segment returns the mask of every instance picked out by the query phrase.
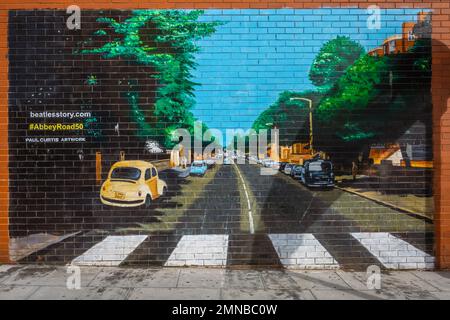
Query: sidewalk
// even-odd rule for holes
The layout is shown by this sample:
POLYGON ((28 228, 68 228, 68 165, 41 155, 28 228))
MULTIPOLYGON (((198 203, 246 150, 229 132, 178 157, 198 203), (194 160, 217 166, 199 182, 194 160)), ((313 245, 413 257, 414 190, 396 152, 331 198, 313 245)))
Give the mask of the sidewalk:
POLYGON ((417 217, 426 219, 432 223, 434 211, 434 199, 430 196, 421 196, 410 194, 392 194, 388 193, 384 194, 379 190, 372 188, 368 182, 362 182, 369 176, 358 175, 356 181, 353 181, 351 176, 341 176, 337 177, 337 188, 357 195, 395 209, 399 210, 417 217))
POLYGON ((358 272, 332 271, 233 270, 189 268, 163 268, 141 269, 109 268, 81 268, 81 290, 69 290, 66 285, 69 275, 65 267, 33 266, 12 266, 2 265, 0 269, 0 299, 12 299, 16 300, 31 299, 154 299, 180 300, 235 299, 282 300, 351 299, 450 299, 450 272, 436 272, 414 271, 392 272, 381 274, 381 290, 368 290, 366 283, 366 273, 358 272))

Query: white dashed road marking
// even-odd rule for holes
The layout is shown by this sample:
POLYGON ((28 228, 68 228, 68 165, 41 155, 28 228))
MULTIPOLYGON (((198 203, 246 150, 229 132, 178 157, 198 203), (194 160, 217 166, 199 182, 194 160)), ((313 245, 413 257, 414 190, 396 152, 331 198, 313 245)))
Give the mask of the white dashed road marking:
POLYGON ((131 235, 127 236, 109 236, 101 242, 96 244, 82 255, 74 259, 71 264, 73 265, 88 266, 119 266, 127 257, 131 253, 148 237, 145 235, 131 235))
POLYGON ((227 261, 228 247, 228 235, 184 235, 181 239, 165 264, 165 266, 225 266, 227 261))
POLYGON ((250 198, 248 193, 246 184, 237 165, 235 163, 234 165, 240 178, 245 193, 248 206, 248 214, 250 229, 250 233, 253 234, 255 233, 253 216, 250 198))
POLYGON ((314 236, 313 234, 270 234, 269 236, 282 264, 287 268, 318 269, 335 269, 339 267, 338 263, 332 256, 320 243, 314 236))
POLYGON ((405 241, 396 237, 389 233, 380 232, 378 233, 352 233, 351 235, 357 240, 388 269, 430 269, 434 268, 434 257, 422 251, 405 241))

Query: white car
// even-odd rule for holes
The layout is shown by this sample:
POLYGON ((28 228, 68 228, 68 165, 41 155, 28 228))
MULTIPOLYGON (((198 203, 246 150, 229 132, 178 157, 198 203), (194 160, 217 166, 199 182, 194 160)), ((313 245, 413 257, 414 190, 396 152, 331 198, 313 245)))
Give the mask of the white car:
POLYGON ((224 160, 223 164, 226 165, 231 165, 233 164, 233 160, 229 157, 226 157, 224 160))
POLYGON ((272 166, 274 162, 274 161, 270 159, 266 159, 264 160, 263 161, 263 166, 268 168, 272 167, 272 166))
POLYGON ((205 161, 208 167, 212 167, 216 164, 216 160, 212 159, 208 159, 205 161))
POLYGON ((274 161, 271 163, 271 168, 277 170, 279 170, 280 166, 280 162, 274 161))
POLYGON ((290 175, 293 167, 294 165, 288 163, 287 165, 286 163, 286 165, 283 172, 288 175, 290 175))

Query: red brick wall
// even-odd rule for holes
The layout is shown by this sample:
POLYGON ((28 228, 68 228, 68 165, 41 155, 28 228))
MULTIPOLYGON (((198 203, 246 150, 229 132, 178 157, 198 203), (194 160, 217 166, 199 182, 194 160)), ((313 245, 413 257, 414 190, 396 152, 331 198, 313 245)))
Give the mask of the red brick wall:
POLYGON ((8 72, 7 49, 7 21, 9 9, 65 8, 70 5, 77 4, 83 9, 97 9, 174 8, 280 8, 284 7, 297 8, 336 7, 356 6, 364 8, 371 4, 375 4, 385 8, 433 8, 433 72, 432 89, 434 109, 434 124, 435 178, 435 191, 436 213, 435 217, 436 235, 437 263, 440 268, 450 268, 450 192, 450 156, 450 111, 448 110, 450 102, 450 4, 447 0, 421 1, 396 0, 382 1, 360 1, 356 0, 312 1, 260 0, 256 1, 230 0, 220 0, 216 1, 196 0, 143 1, 135 0, 76 0, 49 0, 29 1, 3 0, 0 4, 0 139, 0 262, 8 262, 8 122, 8 72))

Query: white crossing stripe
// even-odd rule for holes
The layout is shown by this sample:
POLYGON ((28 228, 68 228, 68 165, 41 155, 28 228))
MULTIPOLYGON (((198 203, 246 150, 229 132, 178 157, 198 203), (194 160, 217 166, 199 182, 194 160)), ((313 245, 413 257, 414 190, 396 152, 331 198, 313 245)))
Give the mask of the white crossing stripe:
POLYGON ((434 264, 435 258, 405 241, 389 233, 383 232, 379 232, 375 233, 350 233, 356 239, 388 269, 430 269, 434 268, 434 264))
POLYGON ((71 265, 90 266, 118 266, 149 236, 143 235, 130 235, 128 236, 109 236, 99 243, 98 243, 83 254, 72 261, 71 265))
POLYGON ((165 266, 225 266, 227 261, 229 235, 184 235, 181 239, 165 264, 165 266))
POLYGON ((332 256, 320 243, 314 236, 315 235, 306 233, 304 234, 270 234, 269 236, 282 264, 287 268, 316 269, 335 269, 339 267, 338 263, 332 256))

